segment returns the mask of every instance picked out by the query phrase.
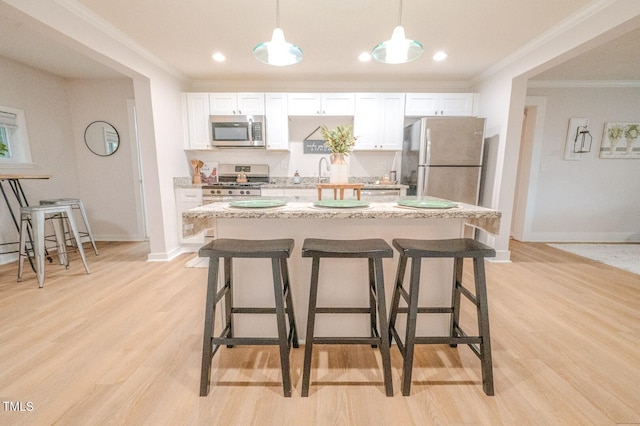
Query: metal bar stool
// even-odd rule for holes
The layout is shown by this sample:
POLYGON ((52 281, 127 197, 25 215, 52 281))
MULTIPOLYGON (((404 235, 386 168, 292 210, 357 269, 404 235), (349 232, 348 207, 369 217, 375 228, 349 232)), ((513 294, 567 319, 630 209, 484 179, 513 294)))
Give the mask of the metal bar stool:
POLYGON ((389 330, 391 337, 395 339, 404 359, 403 366, 402 391, 404 396, 410 396, 411 379, 415 344, 448 344, 454 348, 459 344, 467 344, 481 360, 483 388, 485 393, 490 396, 494 394, 493 375, 484 261, 484 257, 495 257, 495 249, 472 239, 460 238, 461 239, 432 240, 395 239, 391 242, 400 254, 389 322, 389 330), (422 258, 454 258, 452 301, 450 307, 418 307, 418 303, 421 263, 422 258), (416 328, 417 314, 451 314, 449 336, 416 337, 416 328), (459 326, 461 293, 476 306, 479 336, 470 336, 459 326), (462 285, 463 258, 472 258, 474 267, 475 295, 462 285), (406 336, 403 344, 395 327, 397 313, 407 313, 406 336), (408 258, 412 259, 408 294, 403 286, 406 267, 408 258), (406 302, 408 307, 398 307, 401 296, 406 302))
MULTIPOLYGON (((26 206, 21 208, 20 245, 19 258, 18 281, 22 281, 23 274, 24 258, 29 256, 26 244, 29 234, 29 228, 32 228, 33 234, 33 244, 31 248, 35 259, 35 270, 40 289, 44 285, 45 246, 44 223, 47 218, 53 218, 54 229, 60 262, 68 268, 68 259, 66 251, 65 238, 62 223, 66 221, 71 231, 73 238, 79 241, 79 237, 78 230, 72 215, 72 209, 70 206, 58 205, 51 205, 47 206, 26 206)), ((87 274, 90 272, 81 244, 78 244, 78 249, 87 274)))
POLYGON ((291 397, 291 386, 289 356, 290 346, 298 348, 298 339, 289 280, 287 261, 294 246, 294 239, 258 240, 218 239, 210 242, 199 250, 199 257, 209 257, 208 281, 204 330, 200 389, 200 396, 208 396, 209 390, 212 358, 222 344, 230 348, 234 345, 279 345, 284 397, 291 397), (276 308, 238 307, 233 305, 233 258, 271 258, 273 282, 276 308), (233 314, 276 314, 278 338, 253 337, 234 337, 233 322, 233 314), (225 306, 222 332, 216 338, 214 334, 214 322, 217 303, 224 299, 225 306), (221 289, 217 291, 220 258, 224 258, 224 283, 221 289), (290 331, 287 334, 287 318, 290 331))
POLYGON ((390 360, 389 339, 384 284, 382 258, 393 258, 393 250, 383 239, 343 240, 305 239, 302 250, 302 257, 312 257, 312 268, 303 373, 302 396, 307 398, 309 390, 312 353, 314 344, 370 344, 374 347, 379 346, 382 359, 382 364, 386 396, 393 396, 393 391, 390 360), (369 299, 370 303, 369 307, 317 307, 319 272, 321 258, 363 258, 368 260, 369 299), (314 331, 316 314, 354 314, 352 313, 368 314, 370 318, 371 337, 314 337, 314 331))
MULTIPOLYGON (((94 253, 98 256, 98 250, 94 239, 84 207, 81 199, 75 198, 62 198, 58 199, 40 200, 40 205, 64 205, 72 207, 72 208, 80 211, 85 227, 85 231, 79 231, 80 237, 88 237, 93 247, 94 253)), ((65 236, 69 233, 65 232, 65 236)))

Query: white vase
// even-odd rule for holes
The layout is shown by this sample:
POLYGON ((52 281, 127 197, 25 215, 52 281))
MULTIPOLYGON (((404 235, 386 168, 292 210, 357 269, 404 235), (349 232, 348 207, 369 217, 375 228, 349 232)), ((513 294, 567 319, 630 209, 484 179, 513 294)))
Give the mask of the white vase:
POLYGON ((330 184, 348 183, 349 179, 348 166, 348 162, 347 162, 344 154, 338 154, 334 153, 330 155, 330 184))

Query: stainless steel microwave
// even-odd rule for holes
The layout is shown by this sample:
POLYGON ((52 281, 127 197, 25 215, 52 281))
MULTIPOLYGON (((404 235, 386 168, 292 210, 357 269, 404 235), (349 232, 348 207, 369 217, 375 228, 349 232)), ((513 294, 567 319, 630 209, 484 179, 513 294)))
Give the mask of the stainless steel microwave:
POLYGON ((258 148, 265 148, 265 121, 264 116, 254 115, 233 115, 231 116, 211 116, 210 120, 211 128, 211 139, 213 147, 258 148))

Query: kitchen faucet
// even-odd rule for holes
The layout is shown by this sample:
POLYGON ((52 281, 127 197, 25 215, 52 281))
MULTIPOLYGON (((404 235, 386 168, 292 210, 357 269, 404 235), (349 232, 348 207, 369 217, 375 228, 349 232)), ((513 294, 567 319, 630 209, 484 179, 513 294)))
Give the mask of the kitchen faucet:
POLYGON ((330 169, 329 163, 326 157, 321 157, 323 158, 320 158, 318 166, 318 183, 321 183, 322 181, 322 167, 321 169, 322 162, 324 159, 326 166, 326 170, 329 171, 330 169))

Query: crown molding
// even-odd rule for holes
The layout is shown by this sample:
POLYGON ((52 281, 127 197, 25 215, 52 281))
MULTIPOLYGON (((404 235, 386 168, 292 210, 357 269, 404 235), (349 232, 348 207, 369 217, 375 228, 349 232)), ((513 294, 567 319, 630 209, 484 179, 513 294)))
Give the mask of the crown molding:
POLYGON ((527 86, 529 88, 636 88, 640 87, 640 80, 529 80, 527 86))
POLYGON ((53 0, 59 5, 76 16, 83 21, 116 42, 124 46, 132 51, 136 54, 180 80, 185 81, 189 79, 182 73, 166 62, 162 60, 110 23, 91 11, 75 0, 53 0))
POLYGON ((488 68, 473 78, 473 83, 476 84, 515 63, 520 59, 543 47, 557 37, 568 32, 616 2, 618 0, 599 0, 585 7, 576 13, 569 16, 552 28, 523 46, 494 65, 488 68))

